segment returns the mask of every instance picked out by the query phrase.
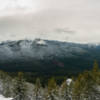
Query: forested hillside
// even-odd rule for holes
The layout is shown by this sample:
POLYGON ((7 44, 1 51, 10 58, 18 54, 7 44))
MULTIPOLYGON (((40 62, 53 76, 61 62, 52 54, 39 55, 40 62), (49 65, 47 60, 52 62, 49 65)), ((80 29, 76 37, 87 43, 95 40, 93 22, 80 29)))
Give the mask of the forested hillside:
POLYGON ((67 42, 56 41, 48 40, 37 39, 33 40, 26 40, 12 41, 8 41, 0 43, 0 69, 3 70, 10 72, 16 72, 20 71, 27 72, 31 72, 35 73, 36 76, 51 76, 55 75, 58 76, 73 75, 71 74, 75 75, 85 70, 89 70, 92 69, 92 63, 95 59, 99 61, 97 62, 100 63, 100 45, 92 44, 82 44, 67 42))
POLYGON ((0 71, 0 94, 6 97, 10 97, 14 99, 11 100, 100 100, 100 70, 97 62, 95 61, 94 65, 92 70, 86 71, 85 71, 81 73, 76 77, 72 76, 71 78, 66 77, 66 79, 65 80, 60 83, 62 84, 57 84, 56 78, 52 77, 49 79, 47 84, 41 84, 41 82, 39 78, 36 79, 35 83, 30 82, 26 80, 23 72, 18 72, 17 76, 15 75, 9 75, 9 73, 2 71, 0 71))

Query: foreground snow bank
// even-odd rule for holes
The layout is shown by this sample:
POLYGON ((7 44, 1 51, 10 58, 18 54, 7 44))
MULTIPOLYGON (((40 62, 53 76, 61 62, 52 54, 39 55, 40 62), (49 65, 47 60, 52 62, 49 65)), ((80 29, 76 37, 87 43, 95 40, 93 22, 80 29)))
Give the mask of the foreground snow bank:
POLYGON ((12 100, 12 98, 5 98, 4 96, 0 95, 0 100, 12 100))

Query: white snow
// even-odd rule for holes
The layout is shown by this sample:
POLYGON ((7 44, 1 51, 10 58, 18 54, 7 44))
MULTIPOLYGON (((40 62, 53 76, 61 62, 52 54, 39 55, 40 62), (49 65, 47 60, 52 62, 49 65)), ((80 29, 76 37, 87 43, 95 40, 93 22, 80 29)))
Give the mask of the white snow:
POLYGON ((41 40, 37 41, 37 44, 40 44, 45 45, 46 44, 45 41, 40 39, 41 40))
POLYGON ((66 81, 67 85, 70 85, 72 81, 72 79, 67 79, 66 81))
POLYGON ((4 96, 0 95, 0 100, 12 100, 12 98, 5 98, 4 96))

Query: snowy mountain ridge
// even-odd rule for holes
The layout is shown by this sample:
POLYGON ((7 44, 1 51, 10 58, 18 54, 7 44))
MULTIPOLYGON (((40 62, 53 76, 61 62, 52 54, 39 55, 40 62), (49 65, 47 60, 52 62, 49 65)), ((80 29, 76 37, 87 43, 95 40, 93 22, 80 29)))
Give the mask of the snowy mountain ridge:
POLYGON ((96 58, 97 61, 100 61, 100 45, 81 44, 77 43, 65 42, 48 40, 38 39, 34 39, 36 40, 26 40, 12 41, 8 41, 0 43, 0 69, 8 71, 17 71, 15 70, 22 71, 34 71, 36 72, 43 71, 43 73, 47 73, 46 74, 50 72, 51 74, 52 70, 56 71, 53 73, 59 72, 61 72, 62 75, 64 71, 66 73, 67 73, 71 71, 73 74, 73 70, 76 70, 76 73, 81 71, 85 69, 90 69, 90 65, 92 67, 93 62, 96 58), (62 72, 61 71, 62 69, 62 72))
POLYGON ((72 54, 74 53, 83 54, 87 52, 89 52, 84 48, 89 48, 94 47, 96 46, 92 45, 91 46, 87 44, 79 44, 64 42, 53 41, 38 39, 34 39, 36 40, 31 41, 33 40, 24 40, 14 41, 2 42, 0 45, 0 60, 16 59, 23 58, 28 58, 26 57, 30 58, 41 59, 47 58, 45 59, 49 58, 50 59, 55 56, 56 57, 71 57, 76 56, 72 54))

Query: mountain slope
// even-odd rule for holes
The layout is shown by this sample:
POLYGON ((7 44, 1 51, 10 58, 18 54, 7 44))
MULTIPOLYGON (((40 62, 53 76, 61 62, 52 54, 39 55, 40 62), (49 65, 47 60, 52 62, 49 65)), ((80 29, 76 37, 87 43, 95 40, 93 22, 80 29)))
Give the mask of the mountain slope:
POLYGON ((96 59, 96 60, 100 61, 100 45, 79 44, 73 43, 64 42, 54 41, 44 40, 40 39, 37 39, 32 41, 30 40, 10 41, 2 42, 0 45, 0 69, 2 69, 8 71, 28 71, 37 72, 45 74, 58 74, 58 75, 62 74, 71 73, 75 73, 88 69, 92 68, 93 61, 96 59))

